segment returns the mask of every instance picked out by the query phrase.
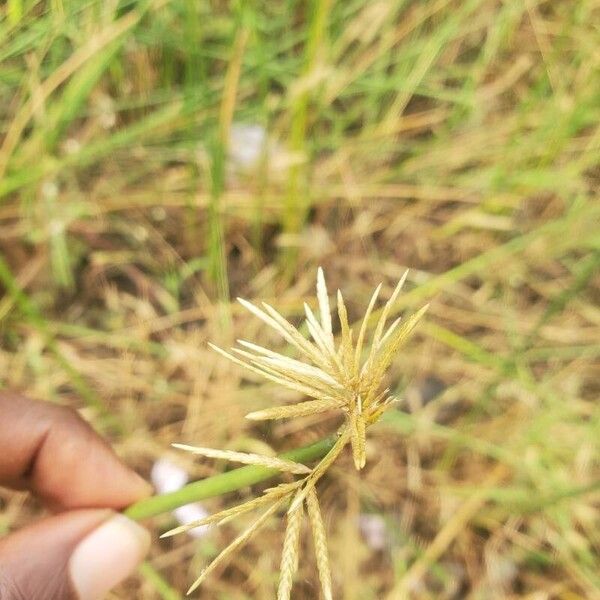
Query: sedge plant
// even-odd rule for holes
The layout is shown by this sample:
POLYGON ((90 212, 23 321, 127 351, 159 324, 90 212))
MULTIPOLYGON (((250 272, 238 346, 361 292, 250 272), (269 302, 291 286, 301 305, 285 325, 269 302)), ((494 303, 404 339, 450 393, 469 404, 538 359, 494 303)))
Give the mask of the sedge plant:
MULTIPOLYGON (((356 336, 349 323, 347 310, 341 291, 337 291, 337 312, 340 328, 339 342, 334 337, 331 308, 323 270, 319 268, 317 278, 318 317, 306 303, 304 304, 309 339, 270 305, 263 303, 261 308, 243 299, 238 299, 244 307, 277 332, 297 352, 298 358, 292 358, 245 340, 238 340, 238 346, 227 351, 211 344, 212 348, 232 362, 286 388, 296 391, 308 399, 294 404, 273 407, 249 413, 246 418, 257 421, 294 418, 338 410, 344 417, 343 423, 332 438, 279 457, 220 450, 173 443, 178 449, 209 458, 222 459, 247 465, 246 470, 238 469, 237 481, 228 481, 236 472, 222 474, 222 482, 203 481, 192 485, 203 486, 206 497, 216 490, 228 491, 241 481, 242 485, 263 480, 278 472, 288 474, 297 478, 268 489, 261 495, 244 503, 166 532, 162 537, 169 537, 203 525, 220 525, 251 511, 260 510, 261 514, 205 568, 189 589, 188 594, 197 589, 209 574, 245 543, 274 516, 287 507, 287 524, 284 537, 277 600, 289 600, 299 560, 299 544, 302 521, 307 517, 311 528, 320 582, 325 600, 332 600, 332 582, 326 535, 316 485, 345 448, 350 445, 355 468, 359 470, 366 465, 366 432, 395 400, 388 389, 381 389, 386 372, 400 347, 407 339, 426 310, 427 305, 403 322, 398 318, 385 327, 406 278, 406 272, 379 314, 370 344, 366 343, 367 331, 381 288, 380 284, 373 293, 356 336), (321 458, 314 467, 308 467, 302 461, 321 458)), ((128 515, 135 517, 151 515, 152 509, 145 513, 145 505, 141 503, 129 510, 128 515)), ((186 494, 173 498, 173 504, 183 499, 186 494)), ((164 509, 172 500, 167 499, 164 509)))

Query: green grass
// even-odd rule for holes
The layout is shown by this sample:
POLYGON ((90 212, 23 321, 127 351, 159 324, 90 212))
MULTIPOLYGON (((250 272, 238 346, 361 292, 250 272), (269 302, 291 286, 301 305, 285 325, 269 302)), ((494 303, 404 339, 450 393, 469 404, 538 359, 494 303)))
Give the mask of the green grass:
MULTIPOLYGON (((375 432, 372 452, 382 451, 379 463, 359 480, 342 470, 323 484, 340 598, 398 597, 417 573, 416 598, 448 598, 455 583, 477 598, 542 593, 565 599, 598 597, 600 415, 598 409, 598 332, 600 105, 600 9, 596 1, 428 0, 235 2, 178 0, 73 1, 8 0, 0 13, 0 385, 78 407, 142 473, 176 439, 228 448, 262 443, 283 451, 308 444, 332 431, 333 422, 311 423, 306 432, 283 425, 260 429, 243 422, 248 407, 265 407, 276 399, 273 388, 243 379, 205 349, 207 340, 228 345, 233 338, 265 336, 244 318, 232 300, 238 295, 270 301, 287 314, 299 316, 321 263, 333 288, 341 286, 355 318, 363 312, 372 285, 384 280, 384 296, 406 266, 412 271, 397 313, 433 302, 419 335, 399 358, 390 384, 412 409, 392 414, 375 432), (366 505, 399 530, 378 564, 351 524, 366 505), (240 124, 264 126, 268 141, 258 161, 242 168, 232 162, 231 127, 240 124), (422 382, 432 377, 444 382, 443 392, 423 406, 414 397, 422 382), (342 553, 348 543, 363 549, 355 564, 342 553), (500 582, 498 574, 508 563, 517 574, 500 582), (498 481, 487 480, 497 467, 504 469, 498 481), (340 496, 340 485, 355 491, 340 496)), ((207 584, 201 597, 272 598, 279 538, 270 533, 249 547, 249 556, 266 561, 257 574, 243 558, 207 584)), ((138 585, 171 598, 190 581, 173 556, 193 551, 171 543, 157 545, 138 585)), ((219 469, 188 465, 195 478, 219 473, 219 469)), ((0 492, 12 515, 19 514, 18 499, 0 492)), ((311 565, 303 565, 302 578, 314 582, 311 565)), ((314 597, 314 588, 306 584, 297 597, 314 597)))

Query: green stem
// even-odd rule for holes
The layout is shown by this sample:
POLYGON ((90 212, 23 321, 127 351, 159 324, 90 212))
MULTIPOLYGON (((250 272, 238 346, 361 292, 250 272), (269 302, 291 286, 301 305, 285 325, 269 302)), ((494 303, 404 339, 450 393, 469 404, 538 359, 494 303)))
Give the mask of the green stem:
MULTIPOLYGON (((212 497, 219 496, 268 479, 280 473, 277 470, 259 466, 250 465, 233 470, 191 483, 177 491, 144 499, 132 505, 124 511, 125 515, 134 520, 141 520, 168 512, 186 504, 212 497)), ((281 455, 282 458, 302 463, 323 457, 329 452, 336 442, 337 436, 333 435, 310 445, 296 449, 281 455)))

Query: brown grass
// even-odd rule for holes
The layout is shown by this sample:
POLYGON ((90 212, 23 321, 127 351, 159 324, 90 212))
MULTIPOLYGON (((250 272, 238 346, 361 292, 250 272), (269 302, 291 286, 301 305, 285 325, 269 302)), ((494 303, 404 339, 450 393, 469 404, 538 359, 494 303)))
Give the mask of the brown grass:
MULTIPOLYGON (((325 267, 330 289, 342 288, 352 323, 361 317, 372 289, 382 280, 385 300, 406 268, 411 269, 399 306, 409 314, 430 300, 428 318, 394 362, 388 384, 403 401, 369 434, 366 468, 358 474, 345 454, 321 483, 319 498, 329 542, 335 599, 557 598, 568 600, 600 597, 599 393, 598 162, 598 4, 549 2, 408 2, 404 9, 385 1, 332 7, 332 31, 314 42, 327 45, 326 64, 312 64, 304 93, 294 96, 275 85, 262 97, 261 78, 305 71, 298 58, 312 28, 308 14, 270 15, 292 41, 264 39, 262 63, 258 38, 234 31, 239 16, 214 2, 215 31, 203 87, 212 92, 188 112, 182 107, 188 90, 177 75, 194 55, 184 38, 171 40, 166 29, 129 32, 111 67, 95 83, 55 146, 45 144, 46 126, 70 97, 61 85, 83 67, 66 59, 52 75, 35 49, 36 62, 16 54, 10 65, 23 70, 24 93, 5 82, 2 103, 3 133, 20 130, 5 141, 7 174, 0 187, 0 250, 25 300, 4 280, 0 302, 0 384, 32 396, 77 407, 113 444, 124 460, 146 475, 155 459, 167 455, 200 479, 223 469, 218 461, 195 462, 169 448, 174 441, 261 455, 296 447, 333 431, 339 420, 319 417, 265 424, 244 420, 246 413, 302 399, 297 394, 251 378, 207 348, 208 341, 227 347, 238 337, 283 350, 279 340, 226 297, 213 261, 225 260, 229 296, 267 301, 291 319, 300 319, 304 299, 312 298, 317 265, 325 267), (241 172, 225 160, 220 189, 214 185, 219 157, 203 144, 218 130, 219 106, 227 120, 264 119, 276 154, 241 172), (386 525, 383 548, 370 548, 358 525, 360 514, 379 514, 386 525), (300 227, 287 227, 285 215, 298 192, 309 209, 300 227), (306 133, 290 143, 290 125, 308 101, 306 133), (224 74, 240 68, 233 97, 224 74), (103 110, 114 111, 116 126, 103 129, 103 110), (76 379, 102 406, 84 400, 76 379), (48 121, 35 102, 33 92, 41 94, 48 121), (290 168, 295 172, 293 190, 285 180, 290 168), (223 237, 211 235, 208 225, 222 228, 223 237), (28 113, 25 126, 15 116, 28 113)), ((275 598, 283 528, 267 527, 205 581, 195 597, 268 600, 275 598)), ((180 593, 246 522, 242 519, 197 542, 183 536, 154 543, 150 566, 180 593)), ((0 490, 0 534, 28 523, 40 513, 36 502, 22 494, 0 490)), ((317 599, 320 587, 315 563, 301 560, 292 597, 317 599)), ((158 598, 155 581, 142 573, 113 593, 114 598, 158 598)), ((183 27, 182 16, 169 6, 148 22, 183 27)), ((260 490, 245 490, 235 496, 206 502, 212 512, 260 490)), ((147 524, 157 536, 175 524, 167 514, 147 524)), ((311 536, 303 531, 301 556, 313 557, 311 536)), ((117 26, 113 19, 95 32, 107 39, 117 26)), ((74 40, 84 60, 84 39, 74 40)))

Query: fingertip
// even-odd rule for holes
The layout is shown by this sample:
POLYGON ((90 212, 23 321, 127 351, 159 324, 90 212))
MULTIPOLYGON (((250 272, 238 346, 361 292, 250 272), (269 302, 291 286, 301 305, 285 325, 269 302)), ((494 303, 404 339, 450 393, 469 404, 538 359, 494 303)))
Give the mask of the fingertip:
POLYGON ((70 557, 79 542, 114 515, 113 511, 99 509, 95 510, 79 510, 48 517, 0 539, 0 598, 4 598, 2 584, 15 592, 6 598, 59 598, 66 600, 74 600, 73 586, 67 574, 70 557))
POLYGON ((148 531, 136 523, 120 514, 116 514, 90 533, 77 545, 69 561, 69 575, 74 589, 79 600, 100 600, 111 589, 120 583, 133 572, 146 555, 150 546, 150 535, 148 531))
POLYGON ((115 509, 121 509, 138 500, 152 494, 152 487, 121 460, 110 447, 76 411, 68 408, 33 400, 14 394, 0 393, 0 438, 3 442, 0 458, 0 483, 29 489, 43 500, 47 506, 57 510, 105 507, 115 509))
POLYGON ((32 490, 48 502, 51 506, 60 510, 66 509, 104 507, 119 510, 153 493, 152 486, 119 458, 107 442, 103 439, 86 423, 79 419, 68 421, 58 420, 50 430, 38 455, 31 480, 32 490))

